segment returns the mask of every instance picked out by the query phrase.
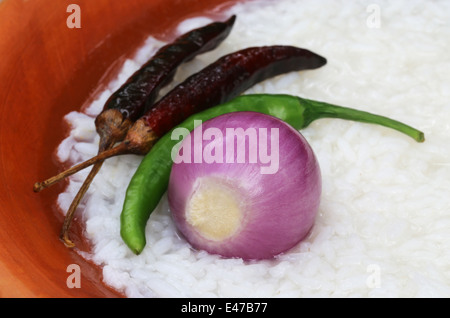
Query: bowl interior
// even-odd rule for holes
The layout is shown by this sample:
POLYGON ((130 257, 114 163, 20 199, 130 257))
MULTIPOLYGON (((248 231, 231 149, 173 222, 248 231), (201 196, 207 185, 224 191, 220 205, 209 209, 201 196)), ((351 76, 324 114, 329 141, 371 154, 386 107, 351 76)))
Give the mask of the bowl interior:
MULTIPOLYGON (((121 297, 121 294, 102 284, 101 269, 80 257, 75 251, 67 249, 58 239, 62 221, 61 213, 56 210, 55 204, 58 193, 62 191, 64 183, 56 185, 37 194, 32 191, 33 184, 55 174, 63 168, 55 159, 54 152, 66 133, 62 117, 72 110, 78 110, 99 92, 105 82, 117 72, 121 62, 138 48, 147 36, 152 35, 164 40, 170 40, 175 25, 183 19, 199 14, 220 17, 220 9, 234 2, 221 0, 194 0, 187 3, 174 0, 138 0, 118 1, 98 0, 94 1, 84 0, 77 1, 81 28, 69 28, 70 20, 75 11, 71 10, 66 2, 45 0, 25 1, 4 0, 0 5, 0 47, 3 61, 0 65, 1 88, 0 93, 0 242, 0 297, 121 297), (79 273, 80 286, 72 286, 69 281, 77 279, 79 273)), ((88 249, 90 244, 82 239, 83 223, 76 219, 74 239, 80 249, 88 249)))

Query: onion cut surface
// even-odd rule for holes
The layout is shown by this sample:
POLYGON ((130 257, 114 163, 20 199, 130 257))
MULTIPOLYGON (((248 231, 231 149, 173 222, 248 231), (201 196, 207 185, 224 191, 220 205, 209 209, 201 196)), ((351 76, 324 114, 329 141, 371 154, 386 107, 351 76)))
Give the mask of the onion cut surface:
POLYGON ((179 145, 171 172, 168 191, 169 205, 177 228, 183 237, 196 249, 232 258, 253 259, 268 259, 286 251, 299 243, 311 230, 319 207, 321 192, 321 180, 320 169, 313 151, 307 141, 298 131, 279 119, 265 114, 250 112, 238 112, 219 116, 203 123, 186 136, 179 145))

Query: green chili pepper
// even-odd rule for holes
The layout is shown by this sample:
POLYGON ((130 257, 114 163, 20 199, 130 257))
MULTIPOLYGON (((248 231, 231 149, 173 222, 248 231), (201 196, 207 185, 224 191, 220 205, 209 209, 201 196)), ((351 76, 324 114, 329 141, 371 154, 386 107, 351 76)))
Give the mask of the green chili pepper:
POLYGON ((135 254, 141 253, 146 244, 145 228, 150 215, 159 203, 161 198, 167 190, 172 164, 171 153, 181 141, 172 139, 172 131, 177 128, 182 127, 190 131, 194 129, 194 120, 204 122, 215 117, 228 113, 240 111, 253 111, 268 114, 283 120, 298 130, 306 127, 313 121, 320 118, 337 118, 381 125, 401 132, 420 142, 424 142, 424 136, 422 132, 400 122, 381 116, 362 111, 288 95, 253 94, 240 96, 227 103, 205 110, 190 117, 161 138, 144 158, 131 180, 127 190, 121 217, 121 235, 124 241, 135 254))

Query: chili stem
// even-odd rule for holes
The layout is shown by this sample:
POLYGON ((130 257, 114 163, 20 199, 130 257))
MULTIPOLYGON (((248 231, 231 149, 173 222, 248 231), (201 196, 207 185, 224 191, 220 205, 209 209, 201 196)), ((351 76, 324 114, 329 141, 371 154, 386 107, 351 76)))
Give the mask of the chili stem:
MULTIPOLYGON (((76 245, 70 240, 69 235, 69 230, 76 210, 82 199, 89 188, 93 180, 102 167, 104 160, 102 160, 94 164, 90 172, 83 183, 78 192, 74 198, 67 212, 66 213, 60 236, 60 238, 66 246, 71 248, 76 245)), ((107 150, 111 149, 115 143, 111 138, 101 138, 98 154, 100 154, 107 150)))
POLYGON ((424 142, 425 138, 424 133, 410 126, 398 121, 382 116, 363 111, 312 100, 299 98, 300 102, 304 102, 307 107, 307 111, 305 114, 305 127, 314 120, 322 118, 336 118, 366 123, 375 124, 394 129, 409 136, 418 142, 424 142))
POLYGON ((37 182, 34 184, 33 191, 38 192, 58 182, 63 179, 80 171, 98 162, 104 161, 104 160, 115 156, 124 154, 128 153, 128 148, 126 143, 122 142, 122 143, 113 148, 104 151, 95 156, 90 159, 72 167, 42 182, 37 182))

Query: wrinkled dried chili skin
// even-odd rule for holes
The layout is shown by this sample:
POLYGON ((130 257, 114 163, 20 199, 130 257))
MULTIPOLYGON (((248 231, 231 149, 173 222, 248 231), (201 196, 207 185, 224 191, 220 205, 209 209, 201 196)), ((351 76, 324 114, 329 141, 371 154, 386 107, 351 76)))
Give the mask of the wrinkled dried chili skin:
POLYGON ((205 109, 228 101, 237 96, 255 84, 269 78, 288 72, 319 68, 326 64, 326 59, 310 51, 292 46, 264 46, 262 47, 252 47, 224 56, 201 71, 191 76, 171 91, 143 116, 144 121, 157 136, 162 136, 172 128, 191 115, 205 109))
MULTIPOLYGON (((95 119, 96 129, 100 137, 99 144, 99 153, 111 148, 116 143, 123 140, 133 123, 149 108, 153 106, 161 88, 168 84, 172 79, 179 65, 192 59, 197 55, 214 49, 228 36, 234 24, 235 15, 224 22, 215 22, 186 33, 171 43, 160 48, 154 56, 128 79, 106 102, 102 112, 95 119)), ((66 214, 60 237, 69 248, 75 246, 68 236, 68 232, 75 210, 101 166, 103 161, 99 161, 93 168, 83 183, 66 214)))
POLYGON ((158 95, 160 89, 171 81, 176 71, 177 66, 192 59, 197 55, 214 49, 228 36, 234 24, 236 16, 233 16, 224 22, 215 22, 189 32, 181 36, 171 43, 160 48, 154 56, 128 79, 116 92, 112 94, 106 103, 104 109, 117 109, 122 113, 123 119, 129 119, 133 122, 142 115, 154 102, 158 95))

